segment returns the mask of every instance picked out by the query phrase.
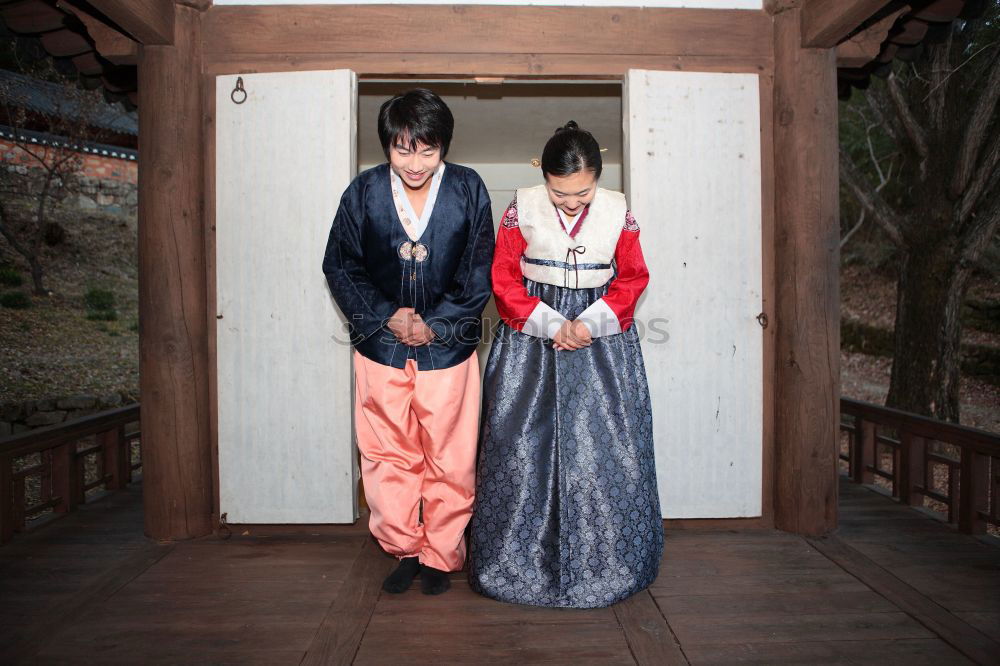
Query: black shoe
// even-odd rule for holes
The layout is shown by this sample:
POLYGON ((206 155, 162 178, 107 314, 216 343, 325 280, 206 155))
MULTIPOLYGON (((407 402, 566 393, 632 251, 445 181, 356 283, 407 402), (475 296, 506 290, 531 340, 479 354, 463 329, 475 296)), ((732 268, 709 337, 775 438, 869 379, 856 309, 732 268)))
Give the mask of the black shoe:
POLYGON ((397 594, 405 592, 410 586, 420 570, 418 556, 403 558, 395 571, 386 577, 382 585, 382 589, 390 593, 397 594))
POLYGON ((433 595, 438 595, 447 591, 450 587, 450 580, 447 572, 425 565, 420 565, 421 586, 422 594, 433 595))

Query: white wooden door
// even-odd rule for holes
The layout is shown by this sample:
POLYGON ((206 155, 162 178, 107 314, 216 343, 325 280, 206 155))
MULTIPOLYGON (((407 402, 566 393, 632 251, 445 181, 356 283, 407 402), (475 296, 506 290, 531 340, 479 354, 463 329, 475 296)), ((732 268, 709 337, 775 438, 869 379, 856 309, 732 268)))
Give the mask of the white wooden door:
POLYGON ((342 193, 356 173, 356 76, 349 70, 243 74, 246 101, 237 105, 231 98, 238 77, 218 76, 216 83, 216 234, 218 419, 220 509, 231 523, 348 523, 356 519, 356 481, 351 410, 351 358, 341 315, 330 296, 321 267, 328 231, 342 193))
POLYGON ((760 516, 762 508, 763 332, 756 318, 762 307, 761 168, 759 87, 757 74, 630 70, 627 75, 623 103, 626 193, 641 230, 641 243, 652 277, 635 315, 643 328, 643 350, 652 398, 658 484, 665 518, 711 518, 760 516))

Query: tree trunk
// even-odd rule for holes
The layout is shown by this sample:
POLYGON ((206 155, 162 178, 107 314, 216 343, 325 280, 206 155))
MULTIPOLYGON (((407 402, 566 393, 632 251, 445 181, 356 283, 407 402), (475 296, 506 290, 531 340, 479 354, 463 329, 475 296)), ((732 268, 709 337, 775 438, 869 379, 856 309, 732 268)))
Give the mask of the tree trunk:
POLYGON ((37 254, 32 256, 26 257, 29 263, 35 295, 44 296, 48 293, 43 284, 43 269, 37 258, 37 254))
POLYGON ((946 237, 926 239, 910 245, 905 252, 898 279, 894 351, 889 392, 886 401, 887 406, 958 423, 959 410, 961 322, 960 313, 971 271, 960 269, 954 239, 946 237))
POLYGON ((42 281, 43 271, 40 259, 41 248, 45 231, 46 206, 53 178, 53 172, 49 169, 39 198, 37 210, 35 236, 32 246, 32 254, 28 259, 30 265, 35 294, 44 297, 47 293, 42 281))

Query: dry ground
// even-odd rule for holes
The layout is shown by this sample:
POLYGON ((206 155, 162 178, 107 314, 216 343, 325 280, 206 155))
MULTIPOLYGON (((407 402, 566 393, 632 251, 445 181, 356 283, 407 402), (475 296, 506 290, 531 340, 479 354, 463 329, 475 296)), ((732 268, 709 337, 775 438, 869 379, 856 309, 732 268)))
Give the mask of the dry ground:
MULTIPOLYGON (((33 298, 34 306, 26 310, 0 309, 0 402, 58 397, 84 393, 97 395, 118 391, 138 397, 137 269, 134 219, 94 215, 64 225, 68 234, 65 243, 46 252, 47 286, 53 295, 33 298), (112 290, 116 294, 118 321, 88 321, 83 295, 92 287, 112 290)), ((888 328, 892 325, 896 289, 892 277, 858 266, 848 266, 841 273, 842 307, 843 315, 888 328)), ((842 395, 881 404, 887 392, 891 361, 887 358, 842 352, 842 395)), ((962 384, 962 421, 966 424, 1000 432, 1000 388, 968 378, 962 384)), ((1000 301, 1000 280, 975 279, 969 297, 984 300, 1000 301)), ((964 333, 964 341, 1000 346, 1000 335, 969 329, 964 333)), ((28 280, 27 266, 4 242, 0 242, 0 261, 14 264, 28 280)))

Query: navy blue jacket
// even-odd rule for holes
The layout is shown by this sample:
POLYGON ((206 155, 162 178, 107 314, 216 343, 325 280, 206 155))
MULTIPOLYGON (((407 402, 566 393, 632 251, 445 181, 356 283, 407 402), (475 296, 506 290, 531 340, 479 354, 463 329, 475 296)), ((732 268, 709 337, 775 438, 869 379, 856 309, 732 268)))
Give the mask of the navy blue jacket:
POLYGON ((345 190, 331 228, 322 266, 335 301, 347 319, 352 345, 365 357, 381 364, 402 369, 409 357, 415 359, 419 370, 441 369, 457 365, 474 353, 482 335, 481 315, 491 293, 490 274, 494 245, 491 204, 484 182, 474 170, 447 162, 429 222, 419 241, 430 250, 424 262, 401 258, 399 247, 409 240, 394 209, 388 163, 361 172, 345 190), (400 307, 413 307, 436 334, 433 343, 413 348, 398 341, 385 324, 400 307))

